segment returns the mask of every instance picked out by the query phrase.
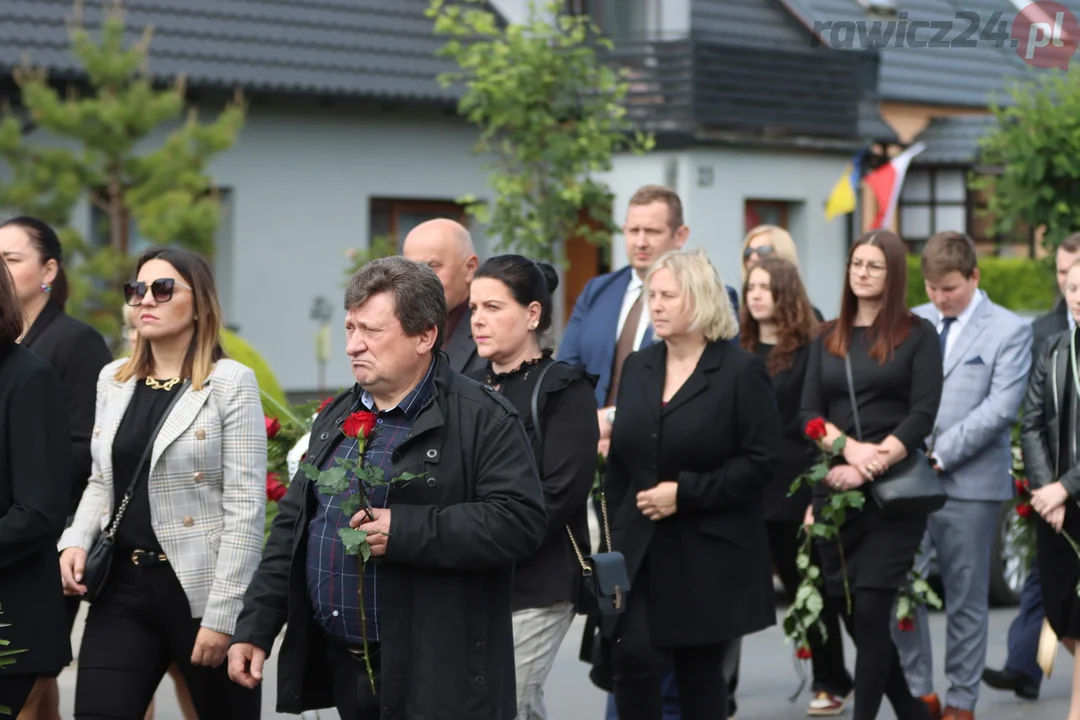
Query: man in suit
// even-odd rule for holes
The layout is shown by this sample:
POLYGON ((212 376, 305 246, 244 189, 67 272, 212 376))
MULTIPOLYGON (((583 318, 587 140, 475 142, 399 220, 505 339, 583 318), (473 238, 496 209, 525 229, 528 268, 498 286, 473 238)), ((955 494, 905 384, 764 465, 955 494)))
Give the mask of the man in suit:
POLYGON ((929 562, 929 545, 935 548, 944 587, 947 619, 946 674, 950 684, 942 714, 940 699, 934 694, 930 635, 925 606, 917 608, 914 632, 904 632, 894 625, 893 634, 912 693, 923 698, 934 717, 949 720, 973 720, 987 647, 989 578, 992 550, 1001 504, 1012 497, 1010 432, 1024 394, 1031 356, 1032 332, 1030 325, 1013 313, 997 305, 978 289, 979 275, 974 244, 966 235, 947 231, 930 237, 922 254, 922 272, 931 303, 917 307, 914 312, 938 326, 944 370, 944 387, 934 435, 927 442, 949 498, 944 507, 928 517, 927 536, 915 565, 924 575, 929 562))
MULTIPOLYGON (((1042 671, 1036 660, 1040 632, 1044 617, 1040 579, 1036 564, 1032 563, 1020 597, 1020 608, 1008 631, 1008 653, 1003 670, 985 669, 981 678, 990 688, 1013 691, 1020 698, 1031 700, 1038 698, 1042 677, 1042 671)), ((1064 302, 1065 283, 1069 268, 1080 259, 1080 233, 1075 233, 1064 239, 1058 248, 1055 259, 1057 281, 1061 297, 1053 309, 1033 321, 1033 359, 1048 338, 1075 327, 1075 323, 1064 302)))
MULTIPOLYGON (((630 199, 623 231, 629 265, 617 271, 594 278, 588 282, 576 302, 559 348, 559 361, 584 365, 587 371, 599 378, 595 388, 600 439, 598 451, 606 456, 610 440, 620 376, 624 362, 630 353, 654 342, 644 290, 644 276, 653 262, 666 252, 683 248, 691 232, 684 222, 682 203, 677 193, 665 186, 647 185, 637 190, 630 199)), ((673 675, 669 673, 664 681, 665 713, 668 720, 677 720, 679 714, 676 690, 673 675)), ((738 641, 730 643, 730 657, 725 659, 725 672, 733 697, 739 645, 738 641)), ((728 285, 727 290, 734 310, 738 308, 738 293, 728 285)), ((617 720, 613 703, 609 697, 607 720, 617 720)))
POLYGON ((468 229, 457 222, 447 219, 433 219, 420 224, 407 234, 401 251, 404 257, 428 265, 438 276, 445 290, 448 312, 446 331, 441 349, 448 356, 450 368, 467 375, 484 367, 486 362, 478 356, 471 330, 471 313, 469 309, 469 289, 479 262, 468 229))

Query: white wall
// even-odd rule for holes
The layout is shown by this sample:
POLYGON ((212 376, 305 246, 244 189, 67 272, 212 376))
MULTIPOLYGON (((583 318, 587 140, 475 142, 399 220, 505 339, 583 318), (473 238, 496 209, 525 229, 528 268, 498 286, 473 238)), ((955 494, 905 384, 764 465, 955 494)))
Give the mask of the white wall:
MULTIPOLYGON (((726 283, 738 289, 741 285, 741 246, 744 235, 744 207, 747 199, 784 201, 790 203, 789 228, 798 246, 803 277, 813 302, 829 318, 838 311, 847 245, 846 221, 843 217, 826 222, 823 206, 833 185, 843 172, 848 157, 841 155, 746 150, 731 148, 698 148, 686 151, 617 157, 612 173, 606 178, 615 193, 615 222, 623 223, 628 198, 643 184, 660 184, 674 188, 683 201, 685 220, 691 232, 687 248, 704 248, 726 283)), ((614 269, 628 263, 622 235, 615 237, 612 256, 614 269)))

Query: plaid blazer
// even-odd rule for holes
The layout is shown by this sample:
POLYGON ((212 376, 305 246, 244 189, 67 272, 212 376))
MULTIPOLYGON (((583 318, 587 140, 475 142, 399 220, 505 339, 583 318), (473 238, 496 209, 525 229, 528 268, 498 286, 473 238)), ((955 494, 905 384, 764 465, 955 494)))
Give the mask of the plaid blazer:
MULTIPOLYGON (((149 495, 152 527, 189 600, 193 618, 201 618, 203 627, 231 635, 242 606, 242 598, 260 561, 264 538, 267 443, 259 389, 253 370, 232 360, 220 359, 202 390, 188 389, 176 402, 154 443, 149 462, 149 495)), ((126 358, 105 365, 98 378, 95 424, 91 439, 92 473, 71 527, 62 534, 58 549, 77 546, 88 551, 109 522, 113 508, 112 443, 138 381, 117 382, 113 377, 126 358)))

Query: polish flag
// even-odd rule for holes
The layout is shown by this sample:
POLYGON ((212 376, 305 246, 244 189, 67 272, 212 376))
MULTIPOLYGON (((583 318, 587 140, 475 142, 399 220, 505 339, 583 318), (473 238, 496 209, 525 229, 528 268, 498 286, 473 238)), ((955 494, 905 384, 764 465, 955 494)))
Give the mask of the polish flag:
POLYGON ((913 145, 889 160, 889 162, 866 175, 864 181, 872 190, 877 202, 877 210, 872 229, 886 228, 891 225, 905 176, 912 159, 926 148, 922 142, 913 145))

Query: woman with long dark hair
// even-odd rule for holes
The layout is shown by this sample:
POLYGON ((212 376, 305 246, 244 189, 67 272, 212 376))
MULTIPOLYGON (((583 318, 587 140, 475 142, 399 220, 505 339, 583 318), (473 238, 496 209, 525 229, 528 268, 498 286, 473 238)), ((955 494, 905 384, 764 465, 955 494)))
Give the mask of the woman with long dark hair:
MULTIPOLYGON (((19 342, 50 364, 58 376, 66 399, 68 420, 71 429, 70 444, 72 470, 69 515, 73 515, 91 472, 90 443, 94 420, 97 374, 113 358, 103 337, 92 327, 66 314, 65 309, 69 292, 60 240, 53 228, 37 218, 20 216, 0 224, 0 256, 10 272, 25 316, 19 342)), ((59 693, 54 676, 40 679, 24 707, 25 720, 53 720, 59 718, 59 693)), ((73 626, 80 606, 79 597, 67 600, 69 633, 73 626)))
POLYGON ((479 356, 487 360, 488 366, 475 377, 500 391, 515 407, 532 443, 544 490, 548 529, 543 544, 533 555, 515 565, 513 613, 518 720, 545 720, 543 687, 563 639, 572 622, 581 566, 578 557, 589 556, 587 502, 594 476, 599 429, 593 418, 595 405, 593 383, 582 367, 553 361, 550 350, 542 348, 541 339, 552 323, 552 292, 559 283, 554 267, 517 255, 500 255, 484 262, 470 286, 471 327, 479 356), (536 419, 533 415, 533 397, 536 401, 536 419))
POLYGON ((5 650, 23 651, 11 657, 15 664, 0 670, 0 704, 18 716, 39 675, 56 673, 71 660, 70 640, 66 628, 64 602, 56 560, 56 541, 63 530, 68 507, 71 457, 68 425, 63 392, 55 371, 42 359, 15 342, 24 330, 24 318, 11 276, 4 265, 0 264, 0 459, 0 625, 0 639, 6 641, 5 650))
MULTIPOLYGON (((789 491, 794 480, 804 473, 813 462, 815 452, 802 431, 801 400, 811 344, 818 331, 818 323, 796 266, 785 259, 768 256, 750 269, 744 282, 740 334, 742 348, 762 358, 771 377, 784 427, 782 452, 772 482, 763 490, 763 511, 772 559, 790 602, 801 580, 796 564, 805 512, 811 501, 811 489, 805 485, 793 496, 789 491)), ((824 639, 814 630, 810 637, 814 697, 807 711, 810 716, 834 716, 843 712, 853 688, 853 681, 845 666, 839 609, 834 599, 827 597, 820 617, 826 628, 824 639)), ((813 560, 820 565, 815 551, 813 560)))
MULTIPOLYGON (((825 325, 821 336, 812 343, 802 400, 803 420, 825 419, 827 432, 822 444, 829 446, 842 435, 847 436, 843 457, 814 489, 813 508, 816 517, 832 491, 866 490, 865 486, 923 444, 932 433, 942 390, 942 367, 939 342, 934 326, 911 313, 905 301, 907 282, 906 247, 898 234, 878 229, 860 236, 850 250, 839 319, 825 325), (849 356, 857 408, 852 408, 844 356, 849 356), (856 409, 861 422, 862 440, 856 440, 856 409)), ((868 495, 861 511, 849 511, 837 538, 818 542, 828 594, 842 599, 845 593, 845 571, 852 598, 852 613, 843 617, 857 648, 854 720, 875 719, 886 694, 900 720, 920 720, 930 717, 928 706, 911 694, 891 638, 892 612, 898 590, 906 581, 927 526, 926 515, 885 515, 868 495)))
POLYGON ((124 287, 137 337, 132 355, 108 365, 100 373, 92 454, 94 470, 70 528, 62 535, 60 564, 66 593, 85 595, 84 574, 87 555, 104 529, 113 533, 115 548, 110 572, 90 607, 80 652, 75 704, 76 718, 121 718, 141 720, 165 672, 174 661, 186 681, 200 718, 259 718, 260 694, 231 683, 223 663, 248 584, 260 560, 264 537, 266 436, 257 381, 251 369, 226 358, 220 344, 221 314, 211 268, 201 256, 177 248, 144 252, 137 265, 137 279, 124 287))

